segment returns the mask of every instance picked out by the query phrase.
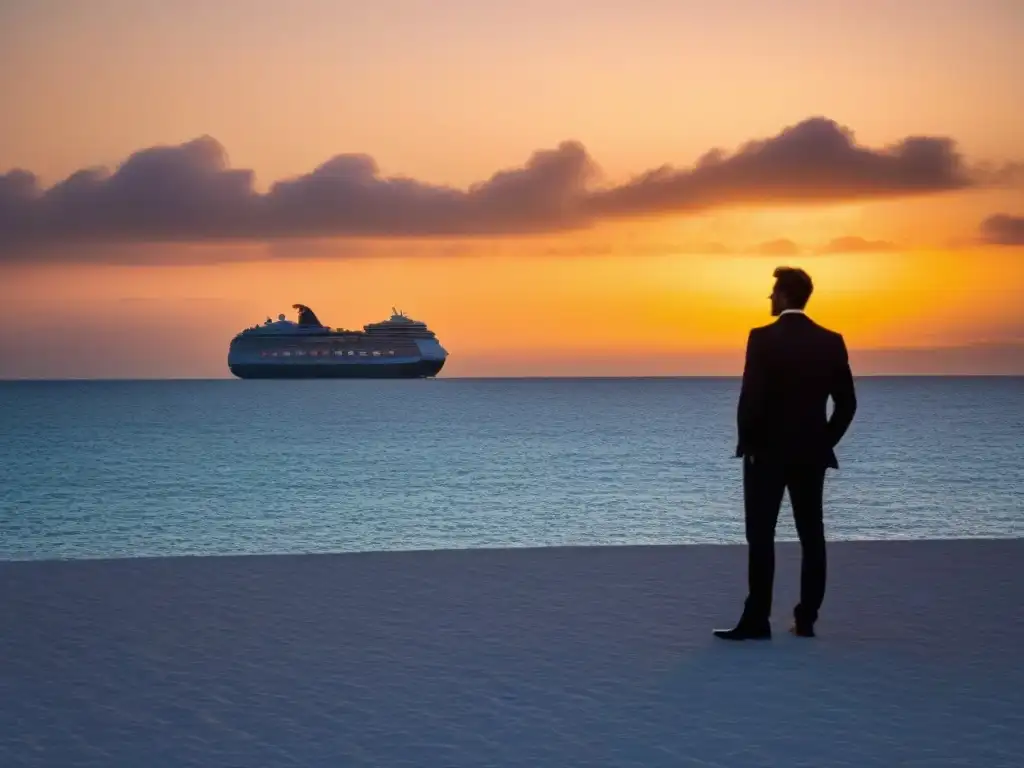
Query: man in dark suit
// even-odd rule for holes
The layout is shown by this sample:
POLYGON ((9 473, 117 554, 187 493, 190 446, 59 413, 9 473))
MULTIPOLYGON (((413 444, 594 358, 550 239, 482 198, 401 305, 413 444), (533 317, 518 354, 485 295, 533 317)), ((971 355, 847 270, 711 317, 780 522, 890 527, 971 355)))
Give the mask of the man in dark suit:
POLYGON ((775 564, 774 551, 775 531, 783 495, 787 489, 802 550, 801 591, 791 631, 798 636, 813 637, 826 584, 826 549, 823 522, 823 487, 827 468, 839 468, 834 450, 852 422, 856 409, 856 395, 844 337, 815 323, 803 311, 814 289, 810 276, 801 269, 781 267, 774 271, 775 285, 771 297, 771 312, 777 321, 750 331, 738 408, 738 443, 735 456, 742 458, 746 538, 748 543, 748 594, 740 621, 733 629, 714 630, 717 637, 730 640, 767 639, 771 637, 770 621, 775 564), (829 396, 835 402, 831 417, 826 416, 829 396))

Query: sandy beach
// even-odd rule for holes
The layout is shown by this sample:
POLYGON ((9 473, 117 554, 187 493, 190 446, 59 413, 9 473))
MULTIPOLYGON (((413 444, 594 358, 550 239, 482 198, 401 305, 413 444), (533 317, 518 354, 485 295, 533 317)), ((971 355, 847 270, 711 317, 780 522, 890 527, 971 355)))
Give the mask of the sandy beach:
POLYGON ((3 626, 0 639, 0 766, 594 766, 1019 766, 1024 749, 1024 705, 1022 540, 832 543, 829 588, 817 639, 801 640, 784 633, 797 592, 798 548, 779 544, 774 641, 732 644, 713 639, 710 629, 734 622, 743 596, 745 549, 736 546, 626 547, 0 563, 3 626))

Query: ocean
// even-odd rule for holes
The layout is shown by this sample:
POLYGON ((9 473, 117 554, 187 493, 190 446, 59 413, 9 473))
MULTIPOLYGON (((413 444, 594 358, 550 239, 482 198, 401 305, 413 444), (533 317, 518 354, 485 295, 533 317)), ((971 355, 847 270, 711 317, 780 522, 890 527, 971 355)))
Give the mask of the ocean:
MULTIPOLYGON (((738 379, 446 379, 404 381, 90 381, 0 382, 0 560, 10 560, 548 546, 743 542, 741 464, 733 456, 738 379)), ((826 489, 826 530, 830 539, 917 539, 1024 536, 1024 378, 908 378, 859 378, 859 412, 839 451, 840 470, 829 474, 826 489)), ((796 539, 787 500, 778 525, 779 540, 796 539)))

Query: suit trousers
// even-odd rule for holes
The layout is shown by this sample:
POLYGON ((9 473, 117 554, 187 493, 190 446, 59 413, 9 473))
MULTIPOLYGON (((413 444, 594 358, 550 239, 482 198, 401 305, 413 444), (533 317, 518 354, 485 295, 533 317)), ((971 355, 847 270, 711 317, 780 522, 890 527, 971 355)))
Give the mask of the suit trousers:
POLYGON ((794 611, 794 618, 798 623, 814 626, 825 594, 827 564, 823 517, 823 494, 826 466, 822 464, 776 461, 746 456, 744 460, 743 479, 746 540, 748 544, 748 594, 743 614, 743 622, 755 625, 767 623, 771 615, 775 565, 775 532, 784 493, 788 490, 795 524, 802 550, 800 601, 794 611))

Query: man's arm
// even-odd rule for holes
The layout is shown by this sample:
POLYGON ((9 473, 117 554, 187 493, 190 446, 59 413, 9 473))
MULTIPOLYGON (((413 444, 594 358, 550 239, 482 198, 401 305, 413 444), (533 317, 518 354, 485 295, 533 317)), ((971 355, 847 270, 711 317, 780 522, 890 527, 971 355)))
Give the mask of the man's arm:
POLYGON ((857 408, 856 393, 847 350, 844 339, 840 335, 838 339, 839 351, 839 360, 831 381, 830 394, 834 403, 834 409, 827 425, 827 432, 831 446, 835 447, 843 437, 851 424, 857 408))
POLYGON ((737 411, 738 443, 736 451, 736 457, 747 455, 754 442, 763 407, 764 378, 762 361, 758 343, 759 337, 753 329, 748 336, 742 382, 737 411))

